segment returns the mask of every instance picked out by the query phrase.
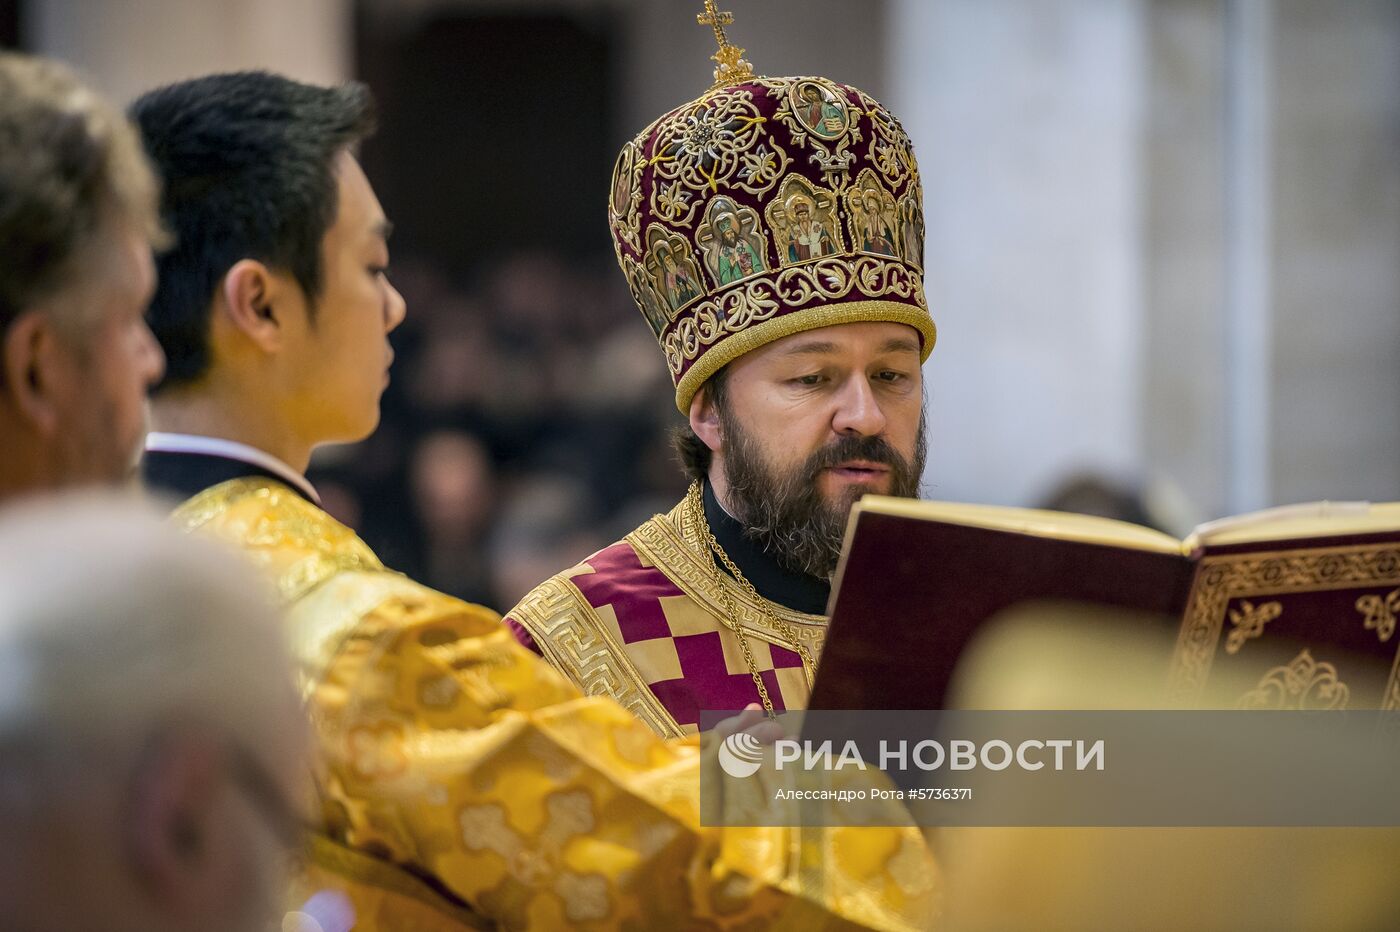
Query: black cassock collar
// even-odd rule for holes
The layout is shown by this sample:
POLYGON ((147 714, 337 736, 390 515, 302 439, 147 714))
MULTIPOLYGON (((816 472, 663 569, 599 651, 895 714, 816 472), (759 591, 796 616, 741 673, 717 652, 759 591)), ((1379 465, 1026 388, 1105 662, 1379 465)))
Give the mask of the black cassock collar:
MULTIPOLYGON (((720 506, 709 483, 703 485, 703 498, 707 522, 717 541, 761 596, 797 612, 818 615, 825 614, 830 591, 830 581, 786 569, 774 557, 744 535, 743 526, 720 506)), ((715 563, 724 572, 729 573, 716 556, 715 563)))

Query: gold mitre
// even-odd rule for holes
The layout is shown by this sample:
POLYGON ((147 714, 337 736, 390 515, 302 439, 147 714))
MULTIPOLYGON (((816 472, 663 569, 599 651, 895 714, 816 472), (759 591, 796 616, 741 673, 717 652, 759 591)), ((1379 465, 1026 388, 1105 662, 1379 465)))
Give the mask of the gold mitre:
POLYGON ((683 414, 703 382, 736 357, 784 336, 829 325, 866 321, 908 323, 921 333, 924 360, 937 338, 922 285, 924 229, 921 186, 911 142, 896 117, 861 90, 820 77, 756 77, 723 30, 733 19, 708 0, 698 22, 713 27, 719 44, 714 86, 703 96, 664 115, 624 145, 614 168, 608 213, 617 257, 633 296, 660 343, 676 388, 676 404, 683 414))

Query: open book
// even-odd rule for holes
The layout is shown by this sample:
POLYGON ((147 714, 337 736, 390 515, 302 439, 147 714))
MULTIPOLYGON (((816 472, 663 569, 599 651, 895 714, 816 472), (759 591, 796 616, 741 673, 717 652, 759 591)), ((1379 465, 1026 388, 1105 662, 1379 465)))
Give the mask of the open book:
POLYGON ((1400 504, 1318 503, 1269 510, 1208 523, 1182 541, 1138 525, 1102 518, 1026 509, 876 497, 863 498, 854 508, 835 585, 830 625, 810 705, 814 709, 942 709, 955 666, 964 650, 989 621, 1021 605, 1050 602, 1116 609, 1141 624, 1174 631, 1175 651, 1161 665, 1173 701, 1190 703, 1217 670, 1254 686, 1235 699, 1242 708, 1400 708, 1400 504), (1386 678, 1362 677, 1377 662, 1390 672, 1386 678))

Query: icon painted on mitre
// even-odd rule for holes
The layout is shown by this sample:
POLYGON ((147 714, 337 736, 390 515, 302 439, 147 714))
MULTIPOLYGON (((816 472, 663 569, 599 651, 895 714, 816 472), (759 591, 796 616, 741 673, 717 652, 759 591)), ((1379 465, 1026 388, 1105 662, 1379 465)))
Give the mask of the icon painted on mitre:
POLYGON ((843 136, 849 127, 850 115, 845 101, 830 89, 814 81, 800 81, 795 83, 790 91, 791 103, 798 120, 805 129, 822 139, 833 140, 843 136))
POLYGON ((721 287, 744 279, 767 270, 765 258, 767 242, 760 228, 760 217, 752 207, 740 207, 732 198, 719 196, 712 199, 706 209, 704 219, 697 229, 697 241, 703 253, 705 264, 713 280, 721 287))
POLYGON ((683 237, 676 234, 670 234, 663 228, 654 225, 648 230, 647 239, 648 247, 645 260, 646 269, 654 285, 665 301, 670 310, 670 316, 701 296, 703 289, 698 268, 683 237))
POLYGON ((904 259, 922 270, 924 266, 925 229, 922 211, 919 205, 919 201, 915 194, 908 192, 899 204, 899 213, 904 259))
POLYGON ((636 147, 631 141, 623 146, 614 169, 610 206, 615 216, 625 216, 629 210, 633 189, 633 178, 636 159, 636 147))
POLYGON ((836 216, 835 199, 830 191, 816 187, 800 175, 790 175, 779 189, 777 199, 768 205, 767 213, 783 265, 794 265, 842 252, 842 242, 836 216))
POLYGON ((626 276, 634 298, 653 332, 659 338, 671 320, 671 313, 664 298, 656 289, 647 272, 638 264, 629 259, 626 276))
POLYGON ((855 184, 846 194, 854 251, 896 258, 901 257, 901 251, 897 246, 898 211, 893 196, 881 185, 872 171, 867 168, 860 173, 855 184))

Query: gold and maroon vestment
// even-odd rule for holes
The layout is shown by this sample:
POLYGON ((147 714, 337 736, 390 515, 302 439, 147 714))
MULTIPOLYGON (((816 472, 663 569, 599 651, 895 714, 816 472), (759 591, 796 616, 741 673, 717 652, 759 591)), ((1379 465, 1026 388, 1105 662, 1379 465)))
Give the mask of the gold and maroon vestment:
POLYGON ((357 930, 542 929, 927 928, 938 896, 936 866, 915 829, 706 828, 699 825, 699 770, 713 761, 694 740, 665 741, 614 701, 581 695, 569 682, 516 642, 495 613, 426 588, 386 568, 354 533, 279 481, 256 476, 225 481, 193 496, 174 513, 179 526, 232 541, 274 580, 286 608, 289 636, 319 747, 316 785, 322 814, 300 887, 304 894, 330 888, 349 895, 358 913, 357 930))
MULTIPOLYGON (((669 737, 696 733, 702 710, 737 710, 761 700, 737 636, 726 621, 731 604, 749 642, 752 655, 776 711, 805 709, 812 682, 794 643, 768 617, 770 612, 788 626, 814 660, 819 657, 825 634, 826 616, 798 611, 760 595, 761 604, 715 564, 698 519, 684 501, 668 514, 655 516, 623 539, 541 584, 506 616, 524 642, 534 647, 586 694, 611 697, 649 724, 658 734, 669 737)), ((714 525, 715 503, 707 487, 706 508, 714 525)))

